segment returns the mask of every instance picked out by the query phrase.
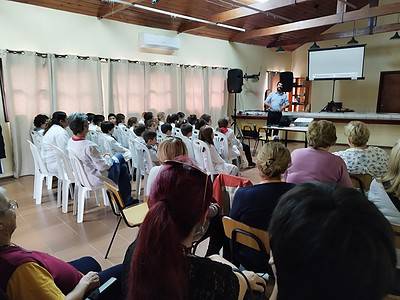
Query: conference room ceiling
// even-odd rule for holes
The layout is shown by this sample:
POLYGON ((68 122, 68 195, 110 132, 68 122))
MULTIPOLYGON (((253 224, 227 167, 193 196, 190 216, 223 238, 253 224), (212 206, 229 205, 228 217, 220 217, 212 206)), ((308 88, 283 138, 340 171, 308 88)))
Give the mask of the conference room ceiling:
MULTIPOLYGON (((200 0, 160 0, 154 5, 151 0, 124 0, 132 3, 210 21, 215 24, 208 24, 186 20, 179 17, 174 17, 132 6, 120 4, 110 0, 105 1, 95 0, 70 0, 66 1, 54 0, 14 0, 14 1, 97 17, 102 16, 107 19, 128 23, 170 30, 214 38, 268 47, 278 47, 283 45, 285 49, 291 51, 305 43, 315 40, 333 24, 328 22, 325 26, 304 26, 308 29, 300 30, 302 26, 287 32, 268 34, 247 38, 247 34, 255 32, 259 29, 332 15, 336 14, 338 10, 338 2, 334 0, 299 0, 295 1, 283 0, 200 0), (262 13, 253 8, 268 4, 276 8, 262 13), (225 28, 215 25, 220 23, 246 29, 245 32, 225 28)), ((347 13, 364 7, 375 0, 349 0, 350 6, 345 7, 347 13)))

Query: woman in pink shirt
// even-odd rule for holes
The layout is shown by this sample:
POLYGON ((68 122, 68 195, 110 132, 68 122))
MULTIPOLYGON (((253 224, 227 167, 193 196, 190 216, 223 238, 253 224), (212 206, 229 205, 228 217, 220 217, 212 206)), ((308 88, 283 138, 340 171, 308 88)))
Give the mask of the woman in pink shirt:
POLYGON ((337 139, 335 126, 332 122, 324 120, 314 121, 309 125, 307 136, 309 146, 308 148, 298 149, 294 150, 291 155, 292 164, 287 171, 286 176, 286 181, 290 183, 294 183, 298 184, 313 181, 338 183, 339 184, 346 187, 352 187, 352 183, 344 161, 339 157, 329 152, 329 148, 335 144, 337 139))

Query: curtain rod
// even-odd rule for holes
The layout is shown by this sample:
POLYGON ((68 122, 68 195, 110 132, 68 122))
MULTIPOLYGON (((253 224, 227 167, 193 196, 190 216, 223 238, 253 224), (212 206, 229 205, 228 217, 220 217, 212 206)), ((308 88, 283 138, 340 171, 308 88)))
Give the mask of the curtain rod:
MULTIPOLYGON (((191 65, 175 63, 157 62, 152 62, 140 61, 124 59, 118 59, 101 57, 81 56, 77 55, 59 54, 53 54, 55 58, 66 58, 69 56, 76 56, 78 59, 83 60, 87 60, 91 58, 99 59, 99 61, 103 63, 110 62, 115 62, 113 63, 121 62, 124 60, 128 61, 128 63, 135 63, 139 64, 144 63, 148 63, 153 66, 159 64, 165 65, 167 66, 176 65, 180 67, 186 67, 184 68, 193 67, 208 68, 217 69, 221 69, 226 70, 230 68, 226 67, 213 66, 195 65, 191 65)), ((7 52, 13 54, 17 54, 21 55, 25 54, 25 51, 21 50, 16 50, 6 49, 7 52)), ((38 56, 43 58, 47 58, 49 54, 50 53, 44 53, 31 51, 34 53, 38 56)))

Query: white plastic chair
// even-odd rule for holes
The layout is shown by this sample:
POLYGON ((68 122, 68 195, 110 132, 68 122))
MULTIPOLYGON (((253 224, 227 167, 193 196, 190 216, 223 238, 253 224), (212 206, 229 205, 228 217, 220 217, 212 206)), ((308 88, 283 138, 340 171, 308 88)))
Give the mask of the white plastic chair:
POLYGON ((200 140, 194 140, 193 143, 194 154, 196 162, 199 168, 203 170, 209 174, 217 174, 217 173, 214 168, 211 157, 209 146, 204 142, 200 140))
POLYGON ((220 132, 216 131, 214 133, 214 144, 217 151, 220 155, 225 161, 226 162, 230 163, 232 159, 231 158, 229 154, 229 150, 228 143, 226 135, 220 132))
POLYGON ((99 133, 98 138, 98 144, 100 152, 100 153, 104 155, 104 154, 108 153, 108 154, 112 155, 112 149, 110 144, 107 140, 106 138, 106 134, 104 133, 99 133))
POLYGON ((73 186, 70 184, 75 183, 75 176, 72 168, 71 163, 65 152, 58 147, 54 145, 50 145, 56 153, 57 162, 58 166, 58 176, 59 180, 62 184, 62 193, 61 191, 62 199, 61 204, 63 213, 68 213, 68 206, 69 192, 71 196, 75 204, 76 199, 77 189, 74 190, 73 186))
POLYGON ((30 133, 33 144, 38 148, 40 154, 40 152, 42 143, 43 135, 32 129, 30 133))
POLYGON ((136 181, 137 200, 138 199, 140 199, 141 189, 140 190, 141 179, 142 174, 144 177, 144 190, 146 189, 147 179, 149 173, 151 168, 153 167, 153 164, 149 150, 146 146, 137 140, 133 140, 134 145, 136 150, 137 160, 136 181))
MULTIPOLYGON (((73 207, 77 207, 77 223, 83 223, 84 208, 86 197, 92 191, 94 192, 97 200, 97 191, 101 190, 102 192, 104 204, 105 206, 109 206, 109 202, 104 185, 97 186, 95 187, 90 184, 85 171, 81 162, 73 153, 69 153, 69 157, 71 162, 72 168, 75 175, 76 186, 74 187, 79 190, 77 190, 77 205, 73 207)), ((75 208, 73 213, 76 213, 75 208)))
POLYGON ((86 136, 86 139, 91 141, 98 145, 99 145, 99 135, 102 134, 101 132, 93 130, 90 130, 86 136))
MULTIPOLYGON (((45 164, 42 159, 39 151, 36 145, 34 145, 31 141, 27 140, 34 160, 35 171, 34 178, 34 186, 33 197, 36 201, 34 202, 37 204, 41 204, 42 198, 42 192, 43 182, 46 177, 47 188, 48 190, 52 190, 52 176, 57 176, 57 174, 50 174, 47 169, 45 164)), ((61 204, 61 197, 60 190, 61 192, 60 180, 58 186, 57 205, 61 204)))
POLYGON ((180 138, 181 138, 185 145, 188 151, 188 156, 191 160, 195 161, 195 157, 194 153, 193 144, 192 140, 187 137, 182 135, 180 138))
POLYGON ((197 140, 199 137, 199 130, 195 129, 193 129, 192 139, 195 140, 197 140))
POLYGON ((174 135, 177 137, 181 138, 183 135, 181 132, 181 129, 176 127, 174 127, 174 135))

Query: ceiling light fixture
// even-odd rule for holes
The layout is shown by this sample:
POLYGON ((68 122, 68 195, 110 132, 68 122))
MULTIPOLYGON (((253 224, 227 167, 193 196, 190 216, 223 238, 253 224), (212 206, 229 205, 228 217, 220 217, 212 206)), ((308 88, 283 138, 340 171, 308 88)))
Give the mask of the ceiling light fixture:
MULTIPOLYGON (((399 40, 400 38, 399 32, 397 30, 394 35, 389 39, 392 40, 399 40)), ((398 19, 397 23, 400 24, 400 14, 398 14, 398 19)))
POLYGON ((280 46, 276 49, 277 54, 278 53, 285 52, 284 48, 280 46))
POLYGON ((350 41, 347 42, 348 45, 360 44, 359 43, 355 38, 356 30, 356 21, 354 21, 353 24, 353 35, 350 41))
POLYGON ((315 49, 319 49, 320 47, 315 41, 310 47, 309 49, 311 50, 315 49))
POLYGON ((143 5, 134 3, 130 3, 122 0, 110 0, 113 2, 122 4, 140 9, 157 13, 170 16, 173 18, 178 18, 186 20, 191 21, 202 23, 210 25, 213 25, 226 28, 233 30, 244 32, 247 31, 243 28, 229 25, 221 23, 217 23, 204 19, 189 16, 164 10, 158 9, 156 8, 143 5))

